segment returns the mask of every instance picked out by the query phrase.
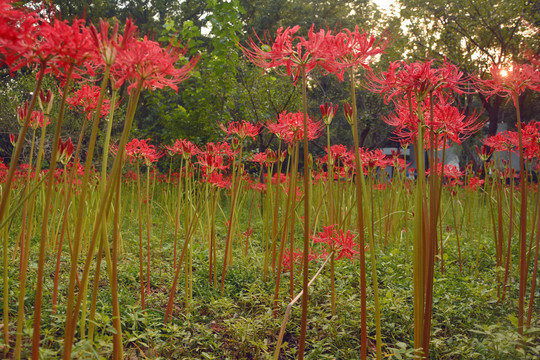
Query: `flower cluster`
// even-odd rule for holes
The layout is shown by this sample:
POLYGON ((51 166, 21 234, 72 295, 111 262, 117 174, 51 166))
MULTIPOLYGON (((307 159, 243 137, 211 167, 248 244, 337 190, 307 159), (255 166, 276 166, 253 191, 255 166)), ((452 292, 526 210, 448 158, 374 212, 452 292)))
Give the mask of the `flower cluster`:
POLYGON ((340 260, 342 258, 347 258, 353 262, 355 256, 359 253, 358 249, 359 245, 354 242, 356 236, 348 230, 345 234, 342 229, 336 230, 334 224, 329 226, 323 226, 323 232, 320 232, 318 237, 313 237, 314 243, 323 243, 328 247, 328 251, 336 251, 338 254, 336 260, 340 260))
MULTIPOLYGON (((269 131, 288 143, 293 143, 301 141, 304 136, 304 129, 303 125, 304 115, 302 112, 293 113, 283 112, 279 114, 276 122, 269 122, 265 125, 269 131)), ((308 117, 307 120, 307 136, 308 140, 313 140, 320 136, 322 127, 320 122, 316 122, 308 117)))
POLYGON ((303 68, 306 74, 318 67, 328 73, 335 74, 342 81, 345 69, 355 66, 362 66, 369 68, 368 64, 375 56, 381 54, 389 42, 378 40, 373 36, 359 31, 357 26, 354 31, 345 30, 334 35, 331 31, 322 29, 317 30, 313 24, 307 34, 307 38, 296 34, 301 30, 299 26, 278 29, 275 39, 270 42, 267 37, 266 45, 259 37, 249 40, 247 46, 241 46, 244 53, 254 64, 264 69, 284 67, 286 75, 293 76, 295 84, 303 68))
POLYGON ((165 154, 161 151, 156 150, 155 146, 148 143, 150 139, 142 140, 134 139, 127 144, 125 149, 127 157, 130 159, 130 163, 142 159, 144 164, 149 167, 155 162, 156 162, 165 154))

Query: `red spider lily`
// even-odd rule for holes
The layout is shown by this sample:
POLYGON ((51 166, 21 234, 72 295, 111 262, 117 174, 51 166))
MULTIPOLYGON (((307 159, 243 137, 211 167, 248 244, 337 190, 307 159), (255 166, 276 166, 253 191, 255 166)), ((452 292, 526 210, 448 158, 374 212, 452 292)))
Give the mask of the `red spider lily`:
POLYGON ((522 134, 523 140, 524 154, 525 158, 529 159, 538 158, 540 155, 540 122, 532 121, 522 127, 522 134))
POLYGON ((54 95, 50 89, 49 89, 46 94, 43 89, 40 89, 38 100, 41 110, 46 114, 50 114, 52 109, 54 97, 54 95))
POLYGON ((471 177, 468 182, 468 189, 474 191, 478 190, 484 183, 485 181, 475 176, 476 177, 471 177))
POLYGON ((15 146, 18 139, 18 135, 16 134, 11 134, 10 132, 9 136, 9 140, 13 147, 14 146, 15 146))
POLYGON ((352 120, 353 114, 353 109, 351 104, 347 102, 344 102, 343 108, 344 106, 344 111, 345 117, 348 123, 351 124, 353 123, 353 118, 352 120))
POLYGON ((55 76, 61 79, 65 78, 65 71, 73 66, 73 78, 80 78, 79 72, 86 72, 79 67, 91 56, 93 51, 88 29, 84 25, 84 20, 76 19, 71 23, 54 19, 50 22, 40 20, 39 26, 32 26, 37 20, 32 18, 32 12, 21 24, 22 37, 17 40, 17 46, 12 42, 8 51, 3 51, 6 56, 6 63, 11 66, 11 70, 15 71, 25 66, 35 63, 47 64, 46 73, 53 72, 55 76), (32 25, 30 29, 23 25, 31 23, 32 25))
POLYGON ((197 163, 202 166, 203 174, 210 174, 216 171, 223 171, 228 169, 230 164, 228 161, 226 162, 224 155, 218 154, 213 154, 207 152, 197 155, 198 161, 197 163))
POLYGON ((319 232, 318 237, 313 236, 312 238, 315 243, 323 243, 327 245, 332 249, 333 249, 335 245, 335 241, 338 235, 338 231, 335 228, 336 225, 332 225, 328 226, 323 226, 323 232, 319 232))
MULTIPOLYGON (((459 111, 459 109, 451 104, 448 97, 437 96, 437 100, 433 107, 433 118, 431 118, 428 110, 426 108, 426 114, 424 118, 426 119, 426 127, 434 133, 438 138, 437 140, 440 145, 444 143, 446 144, 452 141, 457 144, 461 144, 463 140, 475 133, 485 125, 485 121, 478 121, 479 116, 475 113, 469 116, 459 111)), ((426 134, 427 138, 431 136, 431 132, 427 131, 426 134)), ((429 141, 425 142, 429 145, 429 141)))
MULTIPOLYGON (((42 127, 50 124, 50 120, 45 123, 45 118, 43 112, 35 110, 31 113, 29 126, 33 129, 37 129, 38 127, 42 127)), ((17 110, 17 120, 22 127, 25 117, 26 118, 28 111, 28 102, 26 101, 24 105, 19 107, 17 110)))
MULTIPOLYGON (((297 202, 301 201, 303 195, 304 195, 301 188, 300 187, 296 187, 295 192, 295 198, 297 202)), ((288 186, 284 189, 286 194, 288 195, 291 189, 290 190, 290 186, 288 186)))
POLYGON ((117 61, 111 72, 117 80, 115 86, 118 87, 128 80, 129 83, 128 92, 137 87, 137 85, 140 81, 143 89, 161 89, 168 86, 176 91, 178 90, 177 84, 183 81, 189 77, 201 55, 194 56, 187 64, 180 68, 175 67, 179 58, 183 57, 187 51, 187 47, 182 49, 174 47, 170 45, 165 49, 161 47, 158 43, 150 40, 145 36, 143 40, 134 42, 127 47, 118 51, 117 61))
MULTIPOLYGON (((70 104, 70 109, 77 108, 88 114, 87 115, 89 121, 97 107, 98 100, 100 95, 100 87, 96 86, 82 85, 80 89, 74 92, 73 96, 66 99, 67 103, 70 104)), ((108 115, 110 108, 110 100, 107 99, 103 99, 100 116, 102 117, 108 115)))
POLYGON ((126 155, 130 159, 130 163, 134 164, 133 163, 134 160, 143 159, 145 166, 151 166, 151 164, 159 160, 163 156, 163 152, 157 151, 154 145, 148 144, 149 139, 143 140, 134 139, 126 145, 126 155))
MULTIPOLYGON (((437 165, 437 172, 440 176, 444 175, 447 178, 454 179, 458 179, 464 176, 466 172, 458 170, 457 166, 450 164, 443 165, 440 161, 437 165)), ((430 169, 426 171, 427 176, 431 173, 431 169, 430 169)))
POLYGON ((301 27, 297 26, 284 29, 281 27, 277 30, 277 34, 275 39, 271 45, 265 44, 257 37, 258 42, 262 45, 258 45, 254 40, 250 38, 247 47, 241 46, 244 53, 254 64, 264 69, 275 68, 282 66, 286 69, 285 74, 293 76, 295 84, 300 74, 302 66, 307 73, 319 66, 329 73, 334 73, 340 71, 340 64, 335 62, 335 51, 333 51, 332 36, 330 31, 326 31, 321 29, 317 32, 313 24, 308 33, 307 40, 303 37, 295 35, 301 27))
POLYGON ((0 53, 2 56, 1 62, 6 64, 11 67, 23 54, 27 53, 34 44, 36 40, 36 35, 37 27, 33 25, 37 22, 38 18, 36 13, 27 9, 16 9, 11 6, 16 1, 10 0, 0 0, 0 53))
POLYGON ((236 135, 242 140, 249 136, 254 140, 259 133, 262 125, 258 124, 254 125, 248 122, 244 121, 238 121, 236 122, 230 122, 227 127, 223 124, 219 124, 220 128, 227 133, 227 136, 236 135))
POLYGON ((129 180, 136 181, 137 179, 137 173, 131 170, 129 170, 124 174, 124 178, 127 182, 129 180))
POLYGON ((124 49, 130 46, 132 42, 136 41, 134 37, 137 27, 134 25, 132 20, 128 18, 125 24, 123 37, 118 35, 118 22, 116 21, 113 27, 111 36, 109 38, 109 22, 102 19, 99 22, 99 32, 93 24, 90 25, 90 29, 91 39, 102 60, 106 65, 110 65, 114 64, 119 49, 124 49))
POLYGON ((80 19, 74 19, 71 25, 66 21, 61 21, 55 18, 51 26, 45 26, 40 33, 44 40, 40 46, 41 50, 54 55, 49 64, 49 70, 45 72, 53 72, 57 78, 62 79, 66 78, 66 72, 72 65, 74 68, 73 79, 81 78, 81 73, 86 73, 86 69, 78 68, 93 55, 94 49, 92 44, 89 30, 84 25, 84 20, 80 19))
POLYGON ((278 183, 278 181, 282 184, 287 182, 288 180, 288 178, 286 174, 281 173, 277 173, 272 176, 271 183, 274 185, 278 183))
POLYGON ((330 125, 337 111, 339 105, 335 105, 335 108, 332 103, 328 104, 329 103, 325 103, 320 105, 321 114, 322 114, 323 121, 326 125, 330 125))
POLYGON ((206 146, 206 153, 213 155, 232 156, 234 155, 234 151, 231 148, 230 144, 226 142, 217 143, 209 142, 206 146))
POLYGON ((388 160, 386 155, 383 153, 381 149, 369 150, 363 148, 359 148, 359 151, 362 162, 368 169, 374 169, 377 167, 384 168, 387 166, 392 164, 392 162, 388 160))
MULTIPOLYGON (((458 144, 482 128, 486 123, 478 120, 478 115, 474 113, 470 116, 466 115, 450 103, 448 97, 438 94, 432 98, 433 108, 430 104, 431 99, 427 98, 422 101, 420 105, 420 111, 423 113, 426 127, 428 131, 424 131, 424 140, 426 147, 430 147, 432 143, 439 147, 447 145, 452 141, 458 144), (436 138, 431 139, 432 135, 436 138), (433 113, 430 112, 432 107, 433 113)), ((411 107, 407 98, 395 99, 396 108, 395 112, 382 120, 388 124, 396 127, 394 133, 397 139, 402 145, 413 143, 418 135, 418 127, 421 121, 415 112, 411 113, 411 107)), ((413 111, 417 108, 416 96, 410 98, 413 111)))
POLYGON ((68 163, 72 156, 74 150, 74 146, 71 140, 71 138, 67 138, 69 139, 64 142, 63 143, 60 139, 58 151, 59 157, 58 161, 60 161, 64 166, 68 163))
POLYGON ((357 25, 353 31, 346 29, 336 35, 333 39, 333 47, 336 54, 336 61, 342 65, 340 71, 335 73, 339 79, 343 81, 343 74, 346 68, 360 66, 366 69, 371 70, 368 64, 378 55, 380 55, 388 45, 389 39, 383 35, 380 39, 376 39, 374 35, 371 35, 364 32, 360 32, 357 25))
POLYGON ((170 156, 176 155, 181 155, 186 160, 200 153, 200 149, 194 144, 188 140, 184 139, 177 139, 173 145, 174 146, 164 146, 168 152, 170 156))
MULTIPOLYGON (((294 113, 283 112, 278 115, 277 122, 269 122, 266 126, 270 132, 274 133, 281 139, 288 143, 298 142, 302 140, 304 136, 304 130, 303 125, 304 115, 302 112, 294 113)), ((320 136, 321 130, 321 122, 314 122, 311 118, 307 117, 307 136, 308 140, 313 140, 320 136)))
POLYGON ((491 79, 481 80, 483 79, 476 79, 477 88, 488 97, 495 95, 503 97, 513 97, 515 103, 517 95, 518 95, 528 88, 536 91, 540 91, 540 71, 527 64, 520 64, 514 63, 508 68, 503 67, 493 64, 490 69, 491 79))
POLYGON ((222 173, 215 171, 213 171, 207 175, 203 176, 203 182, 207 182, 213 186, 213 187, 230 189, 231 185, 231 181, 229 177, 224 177, 226 176, 222 173))
POLYGON ((484 145, 494 149, 497 151, 507 151, 511 149, 513 145, 512 144, 509 138, 508 132, 500 132, 483 140, 484 145))
POLYGON ((347 233, 343 233, 343 230, 339 229, 339 236, 335 240, 338 246, 339 253, 336 259, 336 261, 344 257, 349 259, 352 263, 354 261, 353 257, 359 253, 359 251, 354 249, 359 247, 359 244, 354 243, 354 239, 356 235, 354 235, 347 229, 347 233))
POLYGON ((486 161, 488 161, 495 149, 486 145, 482 145, 479 149, 478 146, 475 146, 477 153, 480 159, 485 162, 486 161))
POLYGON ((448 63, 445 59, 441 68, 432 68, 433 60, 429 60, 423 63, 416 62, 411 64, 401 61, 397 61, 390 64, 388 71, 378 75, 370 72, 369 79, 369 87, 371 91, 385 94, 385 102, 387 103, 394 98, 398 98, 403 95, 415 95, 417 99, 423 100, 431 91, 440 91, 447 89, 460 93, 465 93, 466 79, 456 66, 448 63))
MULTIPOLYGON (((270 160, 268 155, 267 152, 263 152, 265 153, 257 153, 253 154, 250 160, 251 161, 259 164, 262 166, 267 166, 272 163, 270 160)), ((273 162, 277 161, 277 157, 276 159, 275 157, 273 162)))
POLYGON ((263 183, 256 181, 252 181, 249 177, 247 180, 248 187, 258 192, 262 192, 265 193, 267 189, 267 185, 263 183))
POLYGON ((346 146, 339 144, 334 145, 330 146, 330 151, 328 151, 328 147, 325 147, 327 154, 319 158, 320 163, 328 163, 329 156, 330 154, 331 164, 336 164, 336 162, 347 154, 347 150, 346 146))
MULTIPOLYGON (((539 141, 538 126, 536 122, 531 123, 523 126, 521 132, 523 148, 523 153, 524 159, 532 159, 538 157, 539 141)), ((505 145, 507 145, 506 150, 511 150, 518 153, 519 145, 519 136, 518 132, 510 131, 506 131, 503 135, 506 141, 505 145)))

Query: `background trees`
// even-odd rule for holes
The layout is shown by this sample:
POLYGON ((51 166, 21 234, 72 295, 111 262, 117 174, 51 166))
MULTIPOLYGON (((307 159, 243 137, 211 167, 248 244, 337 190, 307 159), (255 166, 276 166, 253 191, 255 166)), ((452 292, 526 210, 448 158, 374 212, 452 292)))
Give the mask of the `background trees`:
MULTIPOLYGON (((299 103, 298 90, 289 78, 276 75, 262 77, 260 69, 256 69, 243 57, 237 44, 242 43, 250 36, 264 36, 264 30, 273 33, 280 26, 301 25, 304 32, 312 25, 334 29, 359 27, 380 35, 386 28, 393 38, 392 44, 374 67, 387 67, 388 62, 402 59, 413 61, 445 57, 468 74, 483 76, 492 62, 499 64, 528 61, 522 54, 526 45, 538 53, 540 40, 531 26, 540 26, 539 2, 527 0, 459 0, 449 3, 439 0, 395 1, 399 11, 392 15, 383 14, 370 0, 359 0, 343 3, 336 0, 235 0, 228 2, 220 0, 149 1, 139 0, 60 0, 51 5, 66 19, 81 17, 95 23, 102 17, 117 17, 121 22, 131 16, 139 28, 139 33, 165 42, 177 36, 184 43, 188 42, 191 54, 201 53, 202 57, 195 75, 183 84, 178 93, 168 90, 145 94, 136 118, 135 135, 166 144, 179 137, 201 142, 219 139, 222 135, 217 123, 243 119, 255 122, 264 122, 284 110, 297 110, 299 103)), ((358 91, 361 145, 371 147, 387 146, 393 144, 388 135, 388 129, 380 118, 392 110, 379 97, 366 91, 358 91)), ((4 130, 0 137, 1 157, 10 155, 7 133, 15 131, 15 109, 23 102, 24 84, 32 81, 33 74, 19 75, 15 86, 5 68, 0 70, 0 96, 5 104, 0 111, 0 124, 4 130)), ((513 112, 507 109, 503 100, 495 96, 488 99, 480 95, 459 96, 460 105, 470 111, 484 108, 489 121, 488 134, 494 134, 501 122, 514 123, 513 112)), ((310 116, 318 117, 318 104, 327 101, 341 104, 349 97, 346 87, 333 77, 321 77, 315 72, 310 79, 310 116)), ((333 141, 351 145, 352 140, 341 109, 332 128, 333 141)), ((526 122, 539 112, 538 95, 525 92, 519 100, 525 105, 523 117, 526 122)), ((252 146, 264 151, 272 139, 262 134, 252 146)), ((315 144, 314 149, 322 150, 323 146, 315 144)), ((78 115, 72 114, 73 122, 78 115)))

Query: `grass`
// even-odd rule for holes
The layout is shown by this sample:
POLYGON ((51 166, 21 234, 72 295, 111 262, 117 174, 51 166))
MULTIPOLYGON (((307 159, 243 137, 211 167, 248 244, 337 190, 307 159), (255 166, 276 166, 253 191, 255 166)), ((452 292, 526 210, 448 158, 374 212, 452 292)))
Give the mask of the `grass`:
MULTIPOLYGON (((262 227, 261 220, 254 215, 251 226, 254 230, 247 255, 243 255, 244 237, 236 244, 233 264, 227 273, 224 295, 209 282, 207 240, 197 233, 193 247, 193 298, 189 308, 184 307, 184 276, 178 285, 172 320, 165 324, 163 320, 173 276, 172 259, 174 224, 166 224, 161 247, 160 242, 161 231, 153 231, 151 290, 146 299, 147 311, 141 309, 139 291, 137 218, 135 210, 125 216, 123 226, 123 251, 119 260, 119 290, 125 359, 271 359, 287 303, 289 274, 284 274, 279 316, 275 319, 272 314, 273 280, 264 281, 262 277, 263 260, 262 227)), ((436 262, 431 359, 531 359, 540 354, 540 332, 538 313, 533 321, 533 326, 520 342, 517 330, 517 275, 513 271, 507 298, 501 303, 497 297, 493 242, 487 231, 478 238, 464 229, 459 233, 462 240, 463 272, 459 271, 457 247, 454 234, 450 226, 444 232, 444 274, 440 270, 440 262, 436 262), (482 245, 478 271, 475 267, 478 242, 482 245)), ((360 355, 360 275, 358 265, 345 259, 336 263, 336 316, 331 317, 329 268, 325 268, 310 289, 306 354, 309 359, 357 359, 360 355)), ((406 241, 377 248, 377 267, 381 306, 383 351, 386 358, 393 359, 413 358, 413 292, 411 259, 407 260, 406 241)), ((64 258, 61 269, 59 309, 53 315, 47 304, 51 304, 55 257, 51 251, 47 255, 41 355, 44 359, 58 358, 62 349, 69 266, 64 258)), ((79 341, 74 345, 73 356, 80 359, 106 359, 111 356, 113 332, 110 286, 104 261, 99 287, 96 320, 96 335, 94 341, 79 341)), ((280 355, 280 359, 295 359, 300 335, 301 306, 294 305, 280 355)), ((29 282, 25 301, 27 314, 32 314, 35 283, 37 239, 34 239, 29 268, 29 282)), ((375 331, 372 286, 368 281, 368 324, 370 357, 375 348, 375 331)), ((225 233, 225 209, 217 221, 218 259, 223 259, 225 233)), ((12 265, 9 269, 11 299, 17 299, 18 267, 12 265)), ((24 329, 26 337, 22 357, 30 356, 32 319, 28 319, 24 329)), ((240 220, 240 228, 247 225, 248 213, 246 209, 240 220)), ((16 302, 10 300, 10 318, 15 318, 16 302)), ((302 289, 297 274, 296 293, 302 289)), ((310 268, 313 274, 318 266, 312 264, 310 268)), ((301 242, 301 228, 296 241, 301 242)))

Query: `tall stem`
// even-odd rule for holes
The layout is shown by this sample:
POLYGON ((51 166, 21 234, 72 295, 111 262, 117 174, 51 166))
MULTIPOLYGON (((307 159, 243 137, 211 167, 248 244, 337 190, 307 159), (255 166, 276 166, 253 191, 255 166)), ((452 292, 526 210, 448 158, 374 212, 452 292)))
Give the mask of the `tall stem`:
POLYGON ((367 360, 367 354, 367 289, 366 272, 365 249, 365 242, 363 204, 363 194, 362 183, 364 179, 363 170, 360 157, 357 115, 356 95, 354 75, 354 71, 351 67, 350 72, 350 80, 351 102, 353 110, 352 119, 352 129, 354 142, 356 177, 355 185, 356 189, 356 201, 357 219, 356 228, 358 235, 359 242, 360 280, 361 304, 361 360, 367 360))
POLYGON ((52 186, 54 182, 53 176, 56 168, 59 140, 64 115, 66 100, 71 82, 71 77, 73 70, 73 65, 70 65, 66 77, 60 109, 55 131, 52 153, 49 171, 47 175, 48 177, 44 210, 42 221, 41 235, 39 251, 38 269, 36 281, 37 285, 35 298, 32 347, 32 359, 35 360, 39 359, 40 335, 41 312, 43 291, 44 268, 45 258, 45 249, 47 241, 48 227, 49 210, 51 202, 52 190, 52 186))
POLYGON ((309 250, 310 228, 310 193, 309 188, 310 184, 309 157, 308 149, 307 108, 307 81, 305 67, 301 65, 302 89, 303 115, 304 116, 303 123, 304 135, 303 139, 304 151, 304 219, 303 274, 303 289, 302 306, 301 331, 299 349, 299 355, 298 359, 302 360, 304 356, 307 327, 308 292, 309 274, 309 250))
POLYGON ((518 312, 518 331, 520 335, 523 335, 524 327, 525 303, 525 297, 527 282, 527 268, 526 264, 527 252, 526 240, 527 226, 527 176, 524 163, 524 156, 522 134, 522 129, 520 115, 520 110, 518 98, 518 94, 514 92, 513 97, 517 118, 517 125, 519 144, 520 168, 520 191, 521 195, 520 220, 520 232, 519 236, 520 244, 520 253, 519 257, 520 265, 520 278, 519 289, 518 312))

